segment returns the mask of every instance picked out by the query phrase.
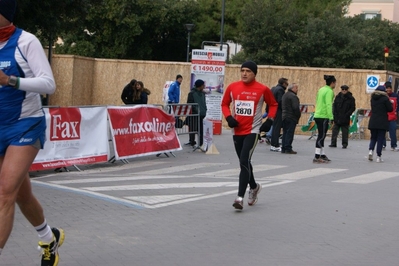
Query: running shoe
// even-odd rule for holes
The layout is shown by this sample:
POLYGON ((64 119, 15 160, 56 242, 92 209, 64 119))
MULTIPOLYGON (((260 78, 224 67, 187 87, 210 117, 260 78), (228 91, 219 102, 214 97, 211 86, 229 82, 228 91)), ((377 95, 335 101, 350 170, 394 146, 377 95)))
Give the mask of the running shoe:
POLYGON ((369 150, 368 159, 369 161, 373 161, 373 150, 369 150))
POLYGON ((261 184, 257 183, 257 187, 254 189, 250 189, 249 192, 248 201, 248 205, 251 206, 255 205, 258 200, 258 198, 257 196, 260 192, 262 188, 261 184))
POLYGON ((327 161, 326 161, 321 158, 314 158, 313 161, 313 163, 319 163, 317 164, 323 163, 327 163, 327 161))
POLYGON ((281 152, 281 147, 279 147, 271 146, 270 151, 279 152, 281 152))
POLYGON ((242 197, 238 197, 234 200, 233 207, 237 210, 242 210, 243 208, 243 199, 242 197))
POLYGON ((38 245, 41 250, 41 266, 57 266, 59 261, 58 248, 63 244, 65 237, 65 235, 63 229, 53 228, 52 229, 51 229, 53 233, 53 238, 54 240, 50 243, 44 243, 40 241, 38 245))
POLYGON ((331 162, 331 161, 327 156, 323 155, 321 155, 323 156, 319 157, 327 163, 331 162))
POLYGON ((383 161, 383 159, 379 156, 377 156, 376 161, 378 163, 384 162, 383 161))

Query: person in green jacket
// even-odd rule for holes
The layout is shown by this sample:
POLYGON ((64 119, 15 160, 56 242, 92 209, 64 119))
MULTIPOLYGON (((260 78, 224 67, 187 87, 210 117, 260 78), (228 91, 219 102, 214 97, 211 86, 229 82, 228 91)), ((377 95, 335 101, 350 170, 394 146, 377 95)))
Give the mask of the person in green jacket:
POLYGON ((319 89, 316 98, 316 104, 314 118, 318 130, 318 134, 315 146, 315 156, 313 160, 314 163, 329 163, 331 160, 325 155, 324 150, 324 142, 329 126, 330 121, 334 121, 332 106, 334 98, 334 94, 333 90, 336 85, 336 80, 334 76, 330 75, 324 75, 324 79, 327 84, 319 89))

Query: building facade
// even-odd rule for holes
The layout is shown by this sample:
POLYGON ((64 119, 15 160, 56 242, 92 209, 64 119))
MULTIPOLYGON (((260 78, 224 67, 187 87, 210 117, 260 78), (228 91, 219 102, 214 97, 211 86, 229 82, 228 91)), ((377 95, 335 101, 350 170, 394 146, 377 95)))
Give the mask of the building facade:
POLYGON ((394 22, 399 23, 399 0, 353 0, 349 7, 348 12, 348 16, 352 16, 360 14, 366 19, 370 19, 376 17, 389 20, 394 22))

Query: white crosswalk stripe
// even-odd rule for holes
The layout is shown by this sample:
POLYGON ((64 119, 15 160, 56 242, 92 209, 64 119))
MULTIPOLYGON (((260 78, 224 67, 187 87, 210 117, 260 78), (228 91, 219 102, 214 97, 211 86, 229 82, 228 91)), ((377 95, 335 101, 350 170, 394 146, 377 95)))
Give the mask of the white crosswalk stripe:
POLYGON ((322 168, 313 168, 311 169, 283 174, 272 176, 261 178, 257 178, 258 180, 267 178, 268 179, 289 180, 297 180, 314 177, 321 176, 329 174, 336 173, 348 170, 346 169, 342 169, 322 168))
POLYGON ((199 170, 205 169, 209 167, 216 166, 229 165, 229 163, 200 163, 196 164, 191 164, 178 166, 166 168, 151 170, 145 171, 141 171, 140 174, 145 175, 160 175, 185 171, 192 170, 196 170, 201 171, 199 170))
POLYGON ((399 173, 392 172, 376 171, 378 172, 374 172, 347 178, 334 181, 332 182, 341 183, 362 184, 368 184, 372 183, 399 176, 399 173))
MULTIPOLYGON (((236 194, 238 185, 239 168, 229 169, 231 163, 202 163, 169 167, 162 167, 163 162, 152 163, 140 162, 130 168, 135 169, 132 173, 116 174, 104 172, 96 174, 90 178, 74 176, 69 179, 53 180, 46 183, 32 179, 32 183, 41 184, 97 197, 102 197, 107 200, 148 208, 158 208, 178 204, 236 194), (140 171, 141 167, 151 166, 162 168, 140 171), (111 181, 113 185, 103 186, 111 181)), ((322 167, 299 171, 293 171, 286 165, 272 165, 263 164, 254 166, 255 178, 264 188, 292 183, 306 178, 327 177, 333 178, 335 174, 350 170, 322 167)), ((337 184, 368 184, 399 176, 396 172, 377 171, 371 173, 363 174, 332 181, 337 184)))
MULTIPOLYGON (((215 178, 222 177, 227 177, 238 176, 240 169, 238 168, 233 168, 235 169, 230 169, 222 170, 211 172, 206 172, 202 173, 194 174, 194 176, 207 177, 217 177, 215 178)), ((281 165, 269 165, 265 164, 263 165, 257 165, 253 170, 254 173, 257 173, 269 170, 283 168, 287 166, 281 165)))

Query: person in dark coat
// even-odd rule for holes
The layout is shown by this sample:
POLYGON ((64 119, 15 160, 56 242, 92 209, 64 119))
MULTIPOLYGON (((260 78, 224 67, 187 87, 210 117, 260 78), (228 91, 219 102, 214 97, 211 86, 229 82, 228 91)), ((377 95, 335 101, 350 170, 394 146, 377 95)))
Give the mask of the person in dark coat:
POLYGON ((121 97, 122 101, 127 105, 128 104, 133 104, 133 95, 134 93, 137 80, 136 79, 132 79, 124 88, 122 92, 121 97))
POLYGON ((377 87, 375 91, 371 95, 371 116, 369 120, 368 129, 370 130, 371 136, 369 146, 369 153, 368 157, 369 161, 373 161, 373 154, 376 143, 377 145, 377 157, 376 162, 382 162, 383 160, 381 159, 383 142, 384 142, 386 132, 389 128, 388 113, 393 111, 393 107, 391 102, 385 90, 385 87, 381 85, 377 87))
POLYGON ((272 92, 274 96, 275 100, 278 104, 278 110, 275 119, 274 119, 272 132, 271 139, 271 146, 270 150, 276 152, 280 152, 281 148, 279 144, 279 139, 282 126, 282 98, 288 85, 288 79, 286 78, 280 78, 277 85, 271 89, 272 92))
MULTIPOLYGON (((207 111, 206 100, 204 90, 205 86, 205 82, 201 79, 195 80, 195 86, 189 93, 187 99, 187 103, 196 103, 199 105, 193 105, 192 114, 199 114, 199 122, 197 116, 188 116, 185 122, 189 127, 189 131, 193 132, 194 131, 198 131, 199 135, 199 146, 201 147, 203 144, 203 121, 206 116, 207 111), (197 128, 199 124, 199 129, 197 128)), ((196 145, 195 137, 195 133, 189 133, 189 145, 194 146, 196 145)))
POLYGON ((297 95, 298 89, 298 84, 293 83, 288 86, 287 92, 283 95, 282 100, 282 124, 283 128, 282 145, 282 153, 291 154, 297 154, 297 152, 292 149, 292 143, 294 138, 295 128, 298 123, 301 116, 300 103, 299 99, 297 95))
POLYGON ((334 124, 332 130, 331 145, 328 147, 337 147, 337 139, 340 129, 342 133, 342 148, 346 149, 348 145, 349 128, 350 122, 350 118, 352 114, 356 108, 355 99, 349 89, 350 88, 346 85, 341 86, 341 90, 335 98, 333 104, 333 108, 334 124))

